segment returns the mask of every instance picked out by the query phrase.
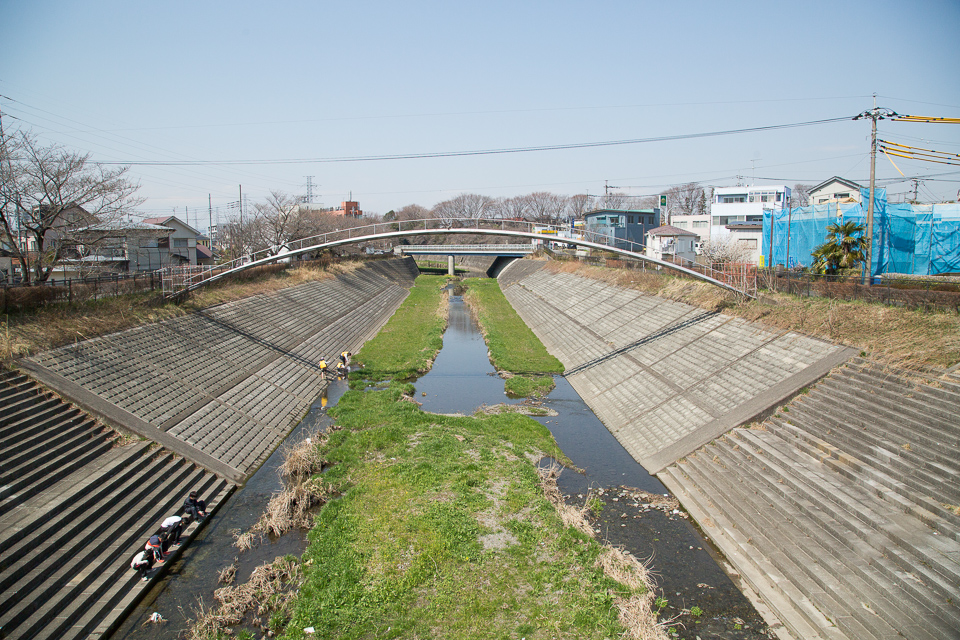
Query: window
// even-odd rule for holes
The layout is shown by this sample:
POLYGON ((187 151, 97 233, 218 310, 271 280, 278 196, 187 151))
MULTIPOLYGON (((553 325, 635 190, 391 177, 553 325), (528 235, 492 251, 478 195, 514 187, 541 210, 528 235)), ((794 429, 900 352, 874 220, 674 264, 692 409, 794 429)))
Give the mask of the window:
POLYGON ((757 249, 757 239, 753 238, 754 239, 739 239, 738 241, 739 245, 745 248, 750 249, 757 249))
POLYGON ((631 215, 629 216, 628 217, 628 223, 630 224, 634 224, 635 222, 635 216, 631 215))
POLYGON ((738 195, 719 195, 717 202, 725 204, 736 203, 742 203, 747 201, 746 195, 736 194, 738 195))
POLYGON ((677 221, 673 224, 678 228, 686 228, 687 226, 687 222, 683 221, 677 221))
POLYGON ((851 197, 849 192, 846 192, 842 193, 838 193, 834 194, 834 197, 838 199, 849 198, 851 197))
POLYGON ((173 244, 174 248, 185 248, 189 245, 187 244, 188 238, 173 238, 173 244))
POLYGON ((156 238, 139 238, 139 248, 158 248, 158 242, 156 238))
POLYGON ((613 225, 619 225, 619 216, 611 216, 610 219, 610 224, 613 225))
POLYGON ((708 225, 707 221, 693 221, 692 223, 692 227, 695 228, 706 228, 708 225))

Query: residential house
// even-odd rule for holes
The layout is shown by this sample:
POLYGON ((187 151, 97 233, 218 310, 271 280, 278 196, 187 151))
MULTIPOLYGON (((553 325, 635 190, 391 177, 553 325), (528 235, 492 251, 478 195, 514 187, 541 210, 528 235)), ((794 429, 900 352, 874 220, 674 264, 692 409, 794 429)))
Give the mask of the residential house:
POLYGON ((146 219, 143 223, 158 225, 173 229, 173 233, 166 239, 159 240, 156 247, 147 247, 158 249, 158 253, 164 261, 162 266, 197 265, 197 239, 199 232, 175 216, 167 216, 146 219))
POLYGON ((585 239, 592 241, 599 241, 589 234, 600 234, 611 237, 613 241, 603 241, 617 248, 634 251, 639 251, 646 241, 646 233, 660 225, 660 208, 632 210, 600 209, 584 213, 585 229, 587 235, 585 239))
POLYGON ((817 205, 829 203, 857 203, 861 202, 861 186, 854 182, 837 176, 835 176, 813 187, 809 194, 809 205, 817 205))
POLYGON ((762 266, 762 247, 763 243, 762 232, 763 226, 762 222, 737 222, 726 226, 729 241, 735 243, 743 253, 743 257, 738 262, 762 266))
POLYGON ((647 232, 647 239, 644 253, 649 257, 664 261, 673 261, 678 258, 687 261, 694 261, 696 257, 695 246, 698 238, 695 233, 670 225, 664 225, 652 229, 647 232))

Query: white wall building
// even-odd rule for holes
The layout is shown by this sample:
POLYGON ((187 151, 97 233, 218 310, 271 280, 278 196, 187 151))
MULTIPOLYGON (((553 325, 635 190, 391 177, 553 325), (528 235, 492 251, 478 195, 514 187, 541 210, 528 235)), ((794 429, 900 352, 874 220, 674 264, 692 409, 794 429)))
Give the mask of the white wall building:
POLYGON ((791 189, 785 185, 760 185, 754 186, 720 187, 714 189, 714 198, 711 204, 710 225, 710 236, 715 237, 728 234, 727 225, 742 223, 763 223, 763 209, 785 209, 789 207, 791 189))
POLYGON ((645 252, 647 256, 660 260, 669 261, 673 258, 681 258, 688 261, 694 261, 696 257, 695 248, 697 237, 695 233, 670 225, 663 225, 650 230, 646 235, 645 252))

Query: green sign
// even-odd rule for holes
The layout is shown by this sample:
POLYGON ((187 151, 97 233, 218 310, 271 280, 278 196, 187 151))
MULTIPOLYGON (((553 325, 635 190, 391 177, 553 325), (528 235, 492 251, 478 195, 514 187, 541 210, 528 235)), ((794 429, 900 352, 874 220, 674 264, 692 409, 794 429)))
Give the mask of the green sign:
POLYGON ((660 195, 660 207, 661 207, 665 208, 667 204, 667 196, 665 195, 660 195))

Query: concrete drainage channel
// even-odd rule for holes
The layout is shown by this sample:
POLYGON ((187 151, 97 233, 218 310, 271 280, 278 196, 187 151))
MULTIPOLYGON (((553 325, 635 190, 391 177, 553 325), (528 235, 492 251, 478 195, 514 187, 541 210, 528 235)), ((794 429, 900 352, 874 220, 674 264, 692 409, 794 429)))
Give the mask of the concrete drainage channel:
MULTIPOLYGON (((256 566, 287 554, 299 556, 307 545, 306 531, 294 530, 277 539, 265 539, 253 549, 240 553, 233 545, 235 532, 245 532, 257 521, 273 493, 282 487, 277 470, 284 460, 282 444, 246 483, 229 498, 200 534, 184 551, 183 555, 167 568, 167 573, 150 591, 110 638, 117 640, 174 640, 181 638, 201 603, 209 607, 214 603, 213 592, 219 587, 218 576, 221 570, 237 560, 236 582, 245 582, 256 566), (150 617, 157 613, 164 622, 151 622, 150 617)), ((326 407, 333 406, 348 388, 346 380, 338 380, 330 383, 323 396, 314 402, 307 414, 286 439, 290 442, 299 441, 305 433, 325 428, 332 422, 325 412, 326 407)))

